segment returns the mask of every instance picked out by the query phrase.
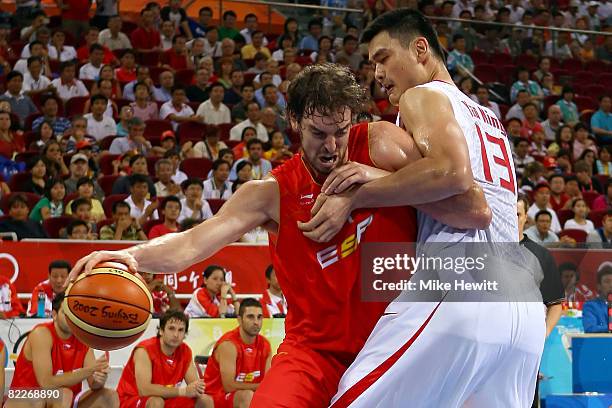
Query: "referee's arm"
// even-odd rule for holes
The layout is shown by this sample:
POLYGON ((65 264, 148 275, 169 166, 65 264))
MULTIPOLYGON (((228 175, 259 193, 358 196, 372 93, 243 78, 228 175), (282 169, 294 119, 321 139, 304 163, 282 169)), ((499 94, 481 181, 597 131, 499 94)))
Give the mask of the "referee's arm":
POLYGON ((540 259, 544 273, 544 278, 540 286, 544 302, 547 307, 546 322, 546 336, 548 337, 558 322, 562 314, 562 303, 565 295, 561 281, 559 271, 554 259, 548 250, 542 247, 544 250, 540 259))

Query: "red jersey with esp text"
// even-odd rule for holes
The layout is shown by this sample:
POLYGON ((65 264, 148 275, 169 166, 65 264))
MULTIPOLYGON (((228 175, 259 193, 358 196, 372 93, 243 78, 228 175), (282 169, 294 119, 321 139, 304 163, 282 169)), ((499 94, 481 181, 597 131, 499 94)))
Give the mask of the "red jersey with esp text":
POLYGON ((219 362, 215 358, 214 354, 218 346, 225 341, 231 342, 235 347, 237 351, 235 381, 246 383, 260 383, 263 379, 265 375, 266 362, 271 352, 271 347, 269 341, 261 335, 257 335, 255 341, 251 344, 245 344, 240 335, 239 326, 223 335, 216 343, 212 351, 206 367, 204 377, 206 393, 210 395, 221 394, 225 394, 222 382, 219 362))
MULTIPOLYGON (((285 342, 319 351, 332 352, 343 362, 350 363, 362 347, 385 308, 387 304, 361 301, 360 242, 415 242, 417 229, 415 210, 409 207, 362 209, 354 211, 338 234, 328 243, 318 243, 306 238, 296 225, 298 221, 307 222, 311 217, 311 210, 321 190, 321 185, 317 184, 306 166, 302 154, 298 153, 285 163, 273 170, 271 174, 278 182, 280 194, 280 219, 278 235, 270 237, 270 246, 275 272, 289 307, 285 323, 285 342)), ((348 160, 374 166, 369 154, 369 144, 368 123, 351 127, 347 152, 348 160)))
MULTIPOLYGON (((59 374, 72 372, 77 369, 83 368, 85 358, 90 348, 82 343, 73 335, 65 340, 59 337, 55 329, 53 321, 36 325, 32 331, 39 329, 45 329, 49 331, 52 337, 52 347, 51 351, 52 365, 52 373, 54 376, 59 374)), ((11 389, 35 389, 41 388, 35 376, 32 361, 28 360, 25 355, 25 348, 29 339, 25 344, 18 357, 13 378, 11 385, 11 389)), ((75 397, 81 390, 82 384, 78 383, 70 387, 75 397)))
POLYGON ((190 365, 193 364, 192 352, 189 346, 183 342, 174 352, 171 356, 167 356, 161 349, 160 340, 157 336, 139 343, 134 349, 124 369, 118 385, 117 390, 120 399, 131 398, 139 395, 135 375, 134 352, 139 348, 143 348, 147 353, 151 362, 152 372, 151 383, 168 387, 177 387, 181 384, 190 365))

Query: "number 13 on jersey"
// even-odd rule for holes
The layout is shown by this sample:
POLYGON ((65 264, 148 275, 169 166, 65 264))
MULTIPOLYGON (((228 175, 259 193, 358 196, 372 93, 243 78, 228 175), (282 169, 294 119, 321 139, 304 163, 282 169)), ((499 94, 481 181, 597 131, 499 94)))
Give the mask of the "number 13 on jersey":
POLYGON ((496 137, 482 130, 478 124, 475 124, 476 129, 480 142, 483 167, 485 180, 491 183, 499 182, 499 185, 516 195, 516 191, 514 173, 511 163, 511 159, 506 148, 505 140, 501 137, 496 137), (489 159, 489 154, 491 154, 495 165, 492 169, 489 159), (497 148, 501 151, 501 156, 498 156, 497 148), (496 179, 494 182, 494 176, 496 179))

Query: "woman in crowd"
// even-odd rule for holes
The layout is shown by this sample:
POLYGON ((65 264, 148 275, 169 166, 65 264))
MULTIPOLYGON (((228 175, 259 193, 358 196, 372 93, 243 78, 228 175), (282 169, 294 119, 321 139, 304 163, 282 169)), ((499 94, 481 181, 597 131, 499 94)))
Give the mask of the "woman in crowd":
POLYGON ((584 199, 580 198, 572 200, 571 209, 574 214, 573 218, 566 221, 563 229, 577 229, 585 231, 588 234, 594 231, 595 229, 593 222, 587 219, 589 211, 589 209, 584 199))
POLYGON ((10 113, 6 111, 0 111, 0 155, 1 155, 8 159, 12 159, 16 153, 20 153, 25 151, 25 141, 23 137, 23 132, 12 130, 12 121, 10 113))
POLYGON ((223 149, 227 149, 227 145, 223 142, 219 140, 220 130, 217 126, 212 125, 207 127, 206 132, 204 140, 197 142, 193 148, 193 157, 200 158, 206 158, 212 161, 216 160, 219 156, 219 152, 223 149))
POLYGON ((63 202, 66 192, 65 186, 63 180, 59 179, 49 179, 46 184, 44 195, 30 212, 30 219, 41 222, 49 218, 62 216, 64 212, 64 206, 63 202))
POLYGON ((226 280, 226 273, 222 266, 214 265, 210 265, 203 271, 203 285, 194 292, 190 301, 185 310, 185 314, 192 318, 197 317, 223 318, 235 314, 239 306, 236 295, 231 286, 226 280), (228 294, 232 299, 231 303, 227 301, 228 294))
POLYGON ((50 140, 43 148, 43 159, 47 167, 47 173, 48 177, 55 178, 66 176, 70 175, 70 172, 63 159, 63 155, 61 147, 58 141, 54 140, 50 140))
POLYGON ((27 165, 27 169, 30 173, 30 177, 22 183, 18 191, 38 194, 40 196, 44 195, 46 183, 45 179, 47 175, 47 167, 43 159, 39 156, 37 156, 28 161, 27 165))

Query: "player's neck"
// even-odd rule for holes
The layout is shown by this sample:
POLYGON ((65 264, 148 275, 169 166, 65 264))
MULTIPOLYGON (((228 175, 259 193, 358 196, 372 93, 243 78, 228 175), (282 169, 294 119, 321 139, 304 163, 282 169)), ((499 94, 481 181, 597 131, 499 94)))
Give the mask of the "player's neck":
POLYGON ((57 335, 63 340, 68 340, 72 335, 72 333, 67 332, 63 330, 62 330, 57 321, 54 321, 54 327, 57 335))
POLYGON ((163 354, 167 356, 172 356, 176 350, 176 348, 175 347, 171 347, 167 346, 160 338, 160 348, 163 354))
POLYGON ((255 342, 256 338, 256 336, 252 336, 248 334, 241 328, 239 330, 240 336, 242 340, 245 344, 251 344, 255 342))
POLYGON ((275 296, 283 298, 282 297, 282 291, 280 290, 278 290, 272 287, 268 287, 270 288, 268 289, 271 294, 275 296))
POLYGON ((438 81, 447 83, 451 85, 456 86, 450 74, 444 65, 440 61, 433 64, 429 82, 438 81))

